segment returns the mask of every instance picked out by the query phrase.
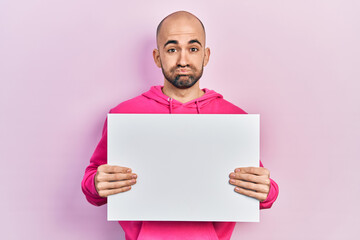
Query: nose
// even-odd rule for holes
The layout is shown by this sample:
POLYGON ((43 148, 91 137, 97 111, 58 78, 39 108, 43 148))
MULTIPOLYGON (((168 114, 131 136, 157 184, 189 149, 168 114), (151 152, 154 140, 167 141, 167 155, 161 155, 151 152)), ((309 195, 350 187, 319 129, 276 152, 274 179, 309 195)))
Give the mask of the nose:
POLYGON ((179 55, 178 62, 178 66, 184 67, 188 66, 189 62, 188 61, 188 55, 186 51, 182 50, 179 55))

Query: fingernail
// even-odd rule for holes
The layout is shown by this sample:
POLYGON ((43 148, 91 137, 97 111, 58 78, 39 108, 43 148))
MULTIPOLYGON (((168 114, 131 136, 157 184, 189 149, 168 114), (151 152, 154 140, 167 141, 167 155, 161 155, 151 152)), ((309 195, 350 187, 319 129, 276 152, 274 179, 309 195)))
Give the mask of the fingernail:
POLYGON ((235 174, 233 173, 230 174, 231 177, 235 177, 235 174))
POLYGON ((133 177, 131 178, 137 178, 137 175, 135 174, 131 176, 133 177))
POLYGON ((132 179, 131 182, 134 183, 137 181, 134 179, 132 179))
POLYGON ((238 191, 241 189, 237 187, 236 186, 235 190, 238 191))
POLYGON ((131 172, 131 169, 128 169, 127 172, 131 172))
POLYGON ((230 183, 235 183, 235 180, 234 179, 230 179, 230 183))
POLYGON ((241 170, 239 169, 235 169, 235 172, 239 172, 241 170))

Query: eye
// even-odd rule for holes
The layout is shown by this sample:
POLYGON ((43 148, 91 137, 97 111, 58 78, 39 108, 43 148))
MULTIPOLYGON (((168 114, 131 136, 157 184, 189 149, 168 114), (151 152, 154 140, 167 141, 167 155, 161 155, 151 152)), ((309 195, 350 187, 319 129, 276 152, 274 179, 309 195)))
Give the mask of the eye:
POLYGON ((190 48, 190 51, 193 52, 197 52, 198 50, 198 48, 190 48))
POLYGON ((176 49, 172 48, 171 48, 167 50, 167 52, 172 53, 176 51, 176 49))

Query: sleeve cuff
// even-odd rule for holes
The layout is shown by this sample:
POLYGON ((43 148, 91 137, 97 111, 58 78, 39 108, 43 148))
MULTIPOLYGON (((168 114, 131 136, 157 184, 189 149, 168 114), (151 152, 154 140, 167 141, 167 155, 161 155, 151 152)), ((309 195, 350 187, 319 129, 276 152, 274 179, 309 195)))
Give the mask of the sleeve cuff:
POLYGON ((270 189, 267 198, 262 202, 260 202, 260 209, 272 208, 271 207, 273 203, 274 203, 277 198, 278 194, 278 187, 276 183, 271 179, 270 178, 271 182, 270 189))

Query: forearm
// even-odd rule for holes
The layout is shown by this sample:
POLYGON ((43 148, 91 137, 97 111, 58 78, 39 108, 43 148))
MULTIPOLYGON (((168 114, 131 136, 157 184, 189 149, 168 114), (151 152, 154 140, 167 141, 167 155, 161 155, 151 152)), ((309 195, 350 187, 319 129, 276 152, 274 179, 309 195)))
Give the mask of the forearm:
POLYGON ((90 163, 86 169, 82 182, 81 181, 82 190, 85 195, 87 200, 92 204, 96 206, 100 206, 107 203, 107 198, 100 197, 95 187, 94 177, 95 177, 97 170, 99 166, 107 163, 107 134, 106 121, 105 123, 102 137, 95 150, 90 160, 90 163))

